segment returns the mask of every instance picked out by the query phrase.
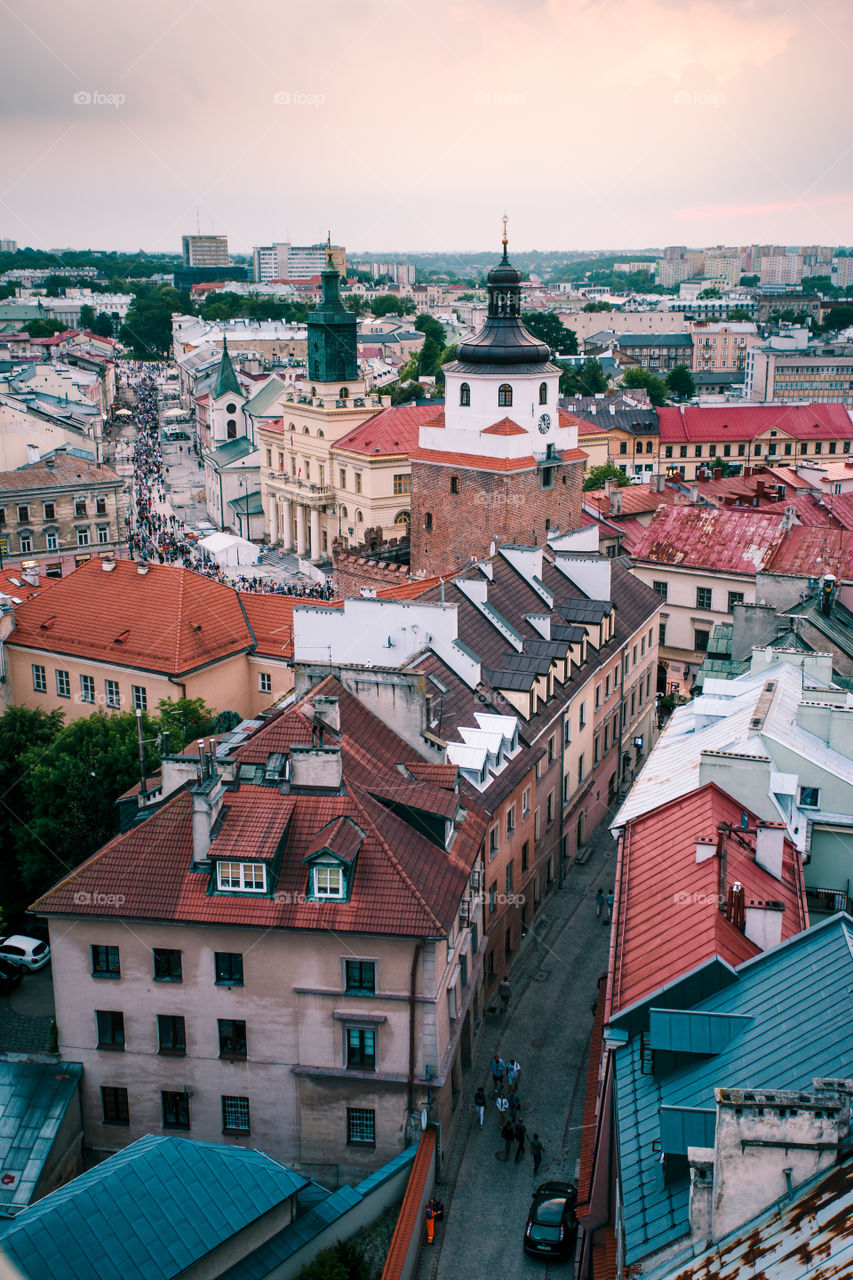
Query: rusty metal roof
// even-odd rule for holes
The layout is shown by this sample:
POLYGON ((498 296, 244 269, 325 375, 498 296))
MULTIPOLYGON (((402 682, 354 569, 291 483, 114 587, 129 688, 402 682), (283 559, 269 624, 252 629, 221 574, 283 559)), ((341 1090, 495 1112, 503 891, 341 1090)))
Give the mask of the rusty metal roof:
POLYGON ((773 552, 785 536, 781 514, 750 509, 691 506, 671 506, 658 509, 647 528, 644 536, 632 553, 633 559, 665 565, 674 565, 754 576, 757 572, 765 567, 773 552))

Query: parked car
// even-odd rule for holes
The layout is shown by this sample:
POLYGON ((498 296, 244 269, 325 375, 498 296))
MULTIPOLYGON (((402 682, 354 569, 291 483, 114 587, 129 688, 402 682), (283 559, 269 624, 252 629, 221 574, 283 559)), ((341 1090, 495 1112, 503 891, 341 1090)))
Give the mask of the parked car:
POLYGON ((524 1251, 531 1255, 548 1258, 568 1259, 574 1253, 577 1237, 577 1223, 575 1211, 577 1200, 577 1188, 568 1182, 550 1181, 542 1184, 535 1190, 527 1221, 524 1238, 524 1251))
POLYGON ((17 965, 7 960, 0 959, 0 995, 8 995, 19 986, 23 978, 23 972, 17 965))
POLYGON ((38 939, 21 935, 11 935, 0 940, 0 958, 10 961, 23 970, 36 971, 45 966, 50 960, 50 949, 47 943, 38 939))

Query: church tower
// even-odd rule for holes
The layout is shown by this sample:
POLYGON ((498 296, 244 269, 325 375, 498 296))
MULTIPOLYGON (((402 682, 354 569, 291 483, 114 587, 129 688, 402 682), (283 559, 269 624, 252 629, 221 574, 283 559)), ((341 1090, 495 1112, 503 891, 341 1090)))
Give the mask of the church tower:
POLYGON ((471 339, 458 345, 456 360, 445 366, 445 411, 421 425, 418 450, 412 455, 411 570, 430 573, 449 572, 489 554, 492 541, 543 545, 550 533, 580 527, 584 453, 578 449, 578 421, 558 408, 559 367, 551 361, 551 351, 525 328, 521 320, 521 273, 509 262, 504 222, 503 257, 488 274, 488 311, 484 327, 471 339))
POLYGON ((322 301, 307 317, 308 381, 325 389, 332 386, 346 389, 348 395, 352 393, 352 386, 358 379, 357 340, 357 315, 343 305, 340 294, 340 275, 333 263, 330 244, 327 248, 326 265, 321 275, 322 301))

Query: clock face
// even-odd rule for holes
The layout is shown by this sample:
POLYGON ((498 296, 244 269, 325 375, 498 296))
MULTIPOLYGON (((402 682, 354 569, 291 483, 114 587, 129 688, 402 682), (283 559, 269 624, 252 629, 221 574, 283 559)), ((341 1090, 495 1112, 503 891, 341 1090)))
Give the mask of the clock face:
POLYGON ((538 422, 538 429, 541 434, 547 434, 550 429, 551 421, 549 414, 545 413, 540 415, 538 422))

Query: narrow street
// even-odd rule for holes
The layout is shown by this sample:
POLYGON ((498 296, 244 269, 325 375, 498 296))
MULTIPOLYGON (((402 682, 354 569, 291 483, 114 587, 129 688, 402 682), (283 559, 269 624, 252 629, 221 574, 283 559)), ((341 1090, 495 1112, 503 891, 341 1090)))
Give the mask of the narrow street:
POLYGON ((488 1020, 480 1051, 460 1105, 466 1110, 437 1195, 445 1201, 445 1221, 437 1226, 435 1245, 422 1250, 417 1273, 418 1280, 491 1280, 496 1277, 572 1275, 571 1263, 549 1263, 523 1254, 522 1243, 531 1191, 549 1178, 577 1182, 589 1039, 599 976, 606 970, 610 929, 595 914, 594 894, 600 884, 605 890, 614 883, 615 847, 604 822, 589 841, 594 850, 586 864, 569 869, 564 886, 556 890, 542 910, 511 975, 512 999, 508 1013, 488 1020), (504 1161, 488 1063, 496 1049, 504 1060, 514 1056, 520 1063, 521 1114, 528 1131, 527 1150, 520 1164, 515 1164, 515 1147, 508 1163, 504 1161), (482 1082, 489 1102, 484 1128, 480 1132, 473 1104, 474 1090, 482 1082), (537 1131, 546 1150, 538 1175, 534 1176, 528 1138, 537 1131))

